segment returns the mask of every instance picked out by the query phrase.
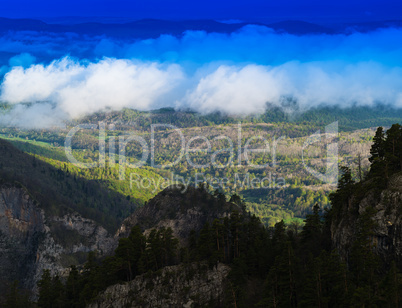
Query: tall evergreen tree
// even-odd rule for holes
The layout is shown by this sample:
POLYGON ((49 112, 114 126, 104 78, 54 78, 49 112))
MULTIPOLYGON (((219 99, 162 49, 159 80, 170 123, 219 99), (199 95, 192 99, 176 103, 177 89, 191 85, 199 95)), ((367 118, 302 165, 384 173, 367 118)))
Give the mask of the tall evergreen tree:
POLYGON ((28 294, 20 289, 18 281, 15 281, 9 285, 8 290, 5 295, 5 301, 3 307, 6 308, 24 308, 33 307, 33 305, 29 300, 28 294))
POLYGON ((305 224, 301 233, 301 240, 302 248, 310 253, 312 253, 315 257, 319 255, 322 245, 321 246, 322 238, 322 231, 323 223, 320 216, 320 209, 318 205, 319 204, 315 204, 313 208, 313 213, 308 215, 305 220, 305 224))
POLYGON ((385 139, 383 127, 378 127, 376 131, 375 135, 373 138, 373 143, 371 147, 370 152, 371 157, 368 160, 372 163, 376 161, 380 161, 384 159, 385 153, 385 149, 384 145, 385 139))
POLYGON ((401 171, 402 169, 402 129, 401 125, 397 124, 393 124, 390 129, 386 133, 386 138, 384 143, 387 168, 388 173, 387 176, 394 172, 401 171))

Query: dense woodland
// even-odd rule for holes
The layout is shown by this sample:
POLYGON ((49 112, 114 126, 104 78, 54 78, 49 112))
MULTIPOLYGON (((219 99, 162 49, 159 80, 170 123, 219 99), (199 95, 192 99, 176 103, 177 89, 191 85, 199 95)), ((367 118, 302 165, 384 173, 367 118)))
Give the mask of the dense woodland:
MULTIPOLYGON (((136 168, 135 173, 155 181, 175 175, 183 178, 193 184, 198 173, 208 180, 226 178, 231 180, 223 188, 227 198, 234 194, 242 195, 249 211, 259 217, 266 226, 272 227, 282 219, 287 223, 294 221, 301 222, 307 214, 311 213, 311 204, 318 203, 321 208, 329 206, 328 194, 333 187, 327 187, 304 169, 300 153, 306 137, 320 129, 324 133, 325 125, 338 119, 341 132, 338 141, 341 164, 350 166, 353 178, 358 179, 357 165, 361 166, 362 174, 367 173, 369 162, 367 158, 374 131, 370 129, 354 131, 352 130, 372 126, 381 123, 390 124, 402 116, 400 110, 362 107, 340 108, 318 108, 303 112, 289 101, 286 108, 271 107, 267 113, 259 116, 236 119, 219 114, 203 115, 188 111, 177 111, 167 108, 149 112, 143 112, 127 109, 117 112, 101 112, 68 124, 67 129, 35 130, 25 130, 9 128, 0 128, 0 136, 9 140, 18 148, 55 167, 62 172, 87 181, 94 182, 129 199, 138 206, 143 204, 161 190, 159 186, 155 192, 154 187, 138 189, 129 185, 129 175, 133 170, 126 167, 126 181, 118 180, 118 155, 109 155, 110 143, 129 133, 133 133, 143 138, 150 145, 150 124, 170 124, 181 128, 187 140, 198 135, 206 136, 211 143, 211 152, 207 153, 197 152, 190 155, 190 160, 196 164, 208 163, 211 159, 212 153, 228 147, 226 142, 213 139, 220 135, 224 135, 237 142, 237 125, 241 121, 243 129, 239 147, 244 148, 249 139, 256 136, 262 136, 268 140, 271 147, 274 138, 286 137, 278 144, 276 156, 277 166, 273 166, 273 154, 250 154, 250 164, 268 164, 267 168, 252 168, 243 160, 241 165, 237 165, 239 148, 235 141, 233 155, 223 150, 217 157, 217 161, 225 168, 216 168, 212 166, 205 168, 192 167, 184 157, 178 164, 166 169, 153 168, 149 158, 144 167, 136 168), (80 169, 69 162, 64 152, 64 143, 68 129, 77 124, 88 123, 96 124, 99 122, 106 123, 106 138, 107 156, 106 165, 88 169, 80 169), (244 180, 247 175, 251 181, 270 177, 283 178, 286 186, 275 188, 245 187, 244 180), (235 181, 237 175, 240 181, 235 181)), ((95 129, 80 130, 72 141, 72 151, 78 161, 89 163, 99 162, 99 130, 95 129)), ((169 164, 176 159, 180 146, 177 134, 162 129, 156 133, 155 152, 155 164, 169 164)), ((325 143, 312 147, 304 156, 304 161, 317 171, 324 172, 326 167, 322 162, 325 155, 325 143)), ((142 155, 142 148, 134 142, 127 145, 126 154, 128 161, 137 161, 142 155)), ((127 216, 130 212, 122 209, 118 216, 119 220, 127 216)), ((263 144, 254 139, 250 147, 260 148, 263 144)), ((85 217, 95 219, 94 215, 90 210, 85 217)), ((118 153, 117 141, 113 152, 118 153)))
MULTIPOLYGON (((342 167, 337 190, 330 195, 332 207, 323 211, 316 203, 311 214, 307 215, 302 226, 297 222, 287 225, 282 221, 269 228, 265 227, 257 217, 249 213, 239 196, 233 195, 230 201, 239 205, 239 209, 232 212, 230 216, 205 225, 199 233, 192 232, 187 246, 179 247, 178 240, 173 237, 171 229, 154 230, 146 237, 138 226, 132 229, 128 238, 121 238, 114 255, 102 260, 97 259, 96 252, 90 253, 83 269, 72 267, 68 278, 52 277, 45 271, 39 284, 38 307, 84 307, 109 285, 130 280, 141 274, 151 275, 167 265, 196 263, 214 268, 218 262, 229 264, 231 269, 226 285, 226 307, 399 307, 402 300, 402 271, 393 260, 385 262, 372 252, 370 237, 374 227, 371 218, 374 213, 369 210, 359 217, 358 235, 351 246, 351 259, 346 263, 332 247, 329 228, 342 212, 352 196, 362 195, 362 183, 373 180, 378 191, 387 186, 387 180, 391 175, 402 171, 402 126, 395 124, 385 132, 382 127, 378 128, 371 149, 371 171, 359 181, 354 180, 349 168, 342 167)), ((15 283, 8 294, 6 307, 26 307, 28 303, 25 297, 17 296, 17 287, 15 283)), ((218 193, 214 196, 225 202, 224 195, 218 193)), ((208 195, 206 188, 202 185, 198 189, 208 195)))

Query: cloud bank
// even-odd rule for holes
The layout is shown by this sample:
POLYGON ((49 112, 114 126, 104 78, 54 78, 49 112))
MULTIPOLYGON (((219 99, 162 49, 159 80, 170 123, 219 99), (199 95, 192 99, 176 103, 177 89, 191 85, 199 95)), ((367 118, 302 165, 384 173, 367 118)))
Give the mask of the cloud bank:
POLYGON ((1 87, 0 100, 16 106, 11 112, 0 117, 0 123, 25 126, 50 125, 105 109, 119 110, 125 107, 146 110, 169 106, 194 110, 202 113, 221 112, 231 115, 238 116, 261 113, 265 111, 267 103, 280 106, 284 98, 291 98, 297 101, 302 109, 323 105, 349 106, 353 104, 369 106, 380 103, 402 108, 402 29, 389 29, 366 33, 297 36, 288 34, 278 34, 265 27, 249 26, 231 34, 219 34, 190 31, 179 38, 165 35, 155 39, 132 41, 119 41, 101 37, 86 38, 67 34, 63 37, 56 38, 49 34, 29 33, 18 33, 0 38, 2 52, 13 56, 0 58, 0 73, 5 73, 1 87), (32 37, 38 38, 32 45, 32 37))

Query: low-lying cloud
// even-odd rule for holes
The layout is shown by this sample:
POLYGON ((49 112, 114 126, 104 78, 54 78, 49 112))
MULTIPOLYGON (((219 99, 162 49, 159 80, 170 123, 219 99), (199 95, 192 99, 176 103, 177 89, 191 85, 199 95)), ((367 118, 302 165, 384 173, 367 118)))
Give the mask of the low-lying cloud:
POLYGON ((402 29, 389 29, 366 33, 297 36, 288 34, 278 34, 267 28, 252 26, 231 34, 209 34, 202 32, 187 32, 180 38, 164 35, 157 39, 143 40, 133 42, 112 40, 105 37, 91 38, 74 37, 70 34, 53 41, 51 35, 29 34, 39 36, 37 43, 30 46, 26 41, 14 42, 11 35, 0 39, 8 42, 1 51, 22 52, 3 61, 1 69, 5 74, 1 87, 1 100, 16 106, 12 111, 0 117, 0 124, 28 126, 50 125, 105 109, 119 110, 126 107, 141 110, 147 110, 169 106, 194 110, 202 113, 221 112, 236 116, 263 113, 266 109, 267 103, 280 106, 285 97, 297 101, 301 109, 322 105, 350 106, 355 104, 368 106, 380 103, 402 108, 402 29), (37 46, 51 46, 46 51, 37 46), (41 102, 40 107, 35 104, 20 104, 41 102))
POLYGON ((161 96, 170 91, 183 78, 181 70, 177 65, 159 65, 155 63, 137 63, 127 60, 105 59, 96 63, 81 64, 67 58, 44 65, 34 65, 26 69, 18 67, 7 73, 3 81, 1 99, 12 104, 47 101, 54 103, 71 118, 77 117, 108 108, 117 110, 127 107, 135 108, 141 110, 147 110, 160 100, 161 96))

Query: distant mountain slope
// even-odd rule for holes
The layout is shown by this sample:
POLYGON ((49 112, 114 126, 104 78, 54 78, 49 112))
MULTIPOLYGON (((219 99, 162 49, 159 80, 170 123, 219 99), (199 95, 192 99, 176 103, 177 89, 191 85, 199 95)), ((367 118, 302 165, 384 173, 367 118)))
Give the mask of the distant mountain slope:
POLYGON ((298 35, 309 34, 334 34, 335 32, 333 29, 315 24, 307 22, 295 20, 286 20, 288 21, 283 21, 275 23, 269 24, 267 26, 279 32, 284 32, 298 35))
POLYGON ((0 33, 4 33, 8 31, 31 31, 61 33, 67 32, 93 36, 104 35, 111 37, 123 39, 126 38, 156 38, 163 34, 167 34, 178 36, 187 30, 221 33, 231 33, 238 30, 247 25, 252 24, 271 28, 278 32, 284 32, 298 35, 313 34, 331 34, 344 32, 352 30, 365 32, 374 30, 378 28, 398 27, 402 27, 402 21, 383 21, 367 23, 334 25, 333 28, 299 20, 287 20, 279 22, 267 24, 259 23, 248 23, 248 22, 229 24, 213 20, 190 20, 174 21, 151 19, 144 19, 126 23, 113 23, 89 22, 70 24, 54 24, 32 19, 16 19, 0 18, 0 33))
POLYGON ((402 27, 402 21, 399 20, 359 23, 337 24, 329 26, 324 26, 299 20, 287 20, 274 23, 265 24, 252 22, 246 22, 230 24, 212 20, 187 20, 175 21, 151 19, 144 19, 131 22, 123 23, 81 22, 83 23, 47 23, 39 20, 31 19, 18 19, 0 18, 0 35, 11 31, 31 31, 55 33, 75 33, 81 35, 99 36, 104 35, 110 37, 121 39, 134 38, 144 39, 149 38, 156 38, 163 34, 169 34, 175 36, 179 36, 188 30, 221 33, 231 33, 236 31, 247 25, 257 25, 271 28, 280 33, 288 33, 297 35, 316 34, 352 33, 350 31, 367 32, 382 28, 398 28, 402 27))
POLYGON ((10 31, 41 31, 59 33, 64 32, 68 32, 86 35, 104 35, 119 38, 155 38, 163 34, 179 35, 188 30, 224 33, 229 33, 237 30, 247 24, 228 24, 222 23, 212 20, 169 21, 150 19, 145 19, 123 24, 108 24, 93 22, 83 23, 71 25, 53 24, 49 24, 38 20, 28 19, 16 19, 0 18, 0 33, 10 31))
POLYGON ((67 167, 62 170, 57 168, 19 150, 10 143, 0 139, 0 179, 9 182, 16 182, 20 183, 27 188, 32 197, 40 203, 42 208, 49 214, 63 215, 75 211, 79 213, 83 216, 94 220, 109 230, 114 231, 123 219, 139 204, 129 200, 124 196, 114 191, 108 189, 98 181, 95 180, 89 181, 74 175, 69 171, 67 167))
POLYGON ((375 21, 371 22, 355 23, 350 23, 341 25, 340 29, 343 31, 348 32, 354 31, 359 32, 368 32, 373 31, 378 29, 391 28, 401 28, 402 26, 402 20, 387 20, 383 21, 375 21))

